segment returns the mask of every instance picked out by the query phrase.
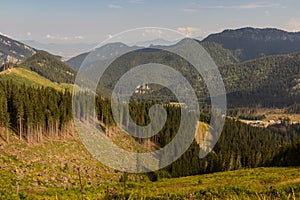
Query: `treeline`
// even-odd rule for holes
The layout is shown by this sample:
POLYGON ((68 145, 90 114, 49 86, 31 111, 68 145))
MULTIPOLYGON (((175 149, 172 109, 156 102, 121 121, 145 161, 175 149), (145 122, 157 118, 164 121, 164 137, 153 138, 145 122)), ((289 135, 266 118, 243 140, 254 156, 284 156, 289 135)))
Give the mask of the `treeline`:
POLYGON ((300 166, 300 138, 296 136, 300 135, 300 124, 289 124, 284 127, 281 127, 278 125, 271 126, 274 131, 283 133, 289 136, 291 140, 281 146, 277 154, 273 159, 272 163, 270 164, 273 166, 300 166))
MULTIPOLYGON (((200 146, 194 141, 191 146, 179 159, 169 166, 155 173, 151 173, 150 176, 161 175, 167 177, 176 177, 221 171, 234 170, 242 168, 250 168, 275 165, 273 161, 275 156, 279 155, 282 145, 289 144, 296 140, 300 135, 300 131, 290 127, 287 131, 281 131, 281 129, 269 128, 263 128, 253 127, 231 119, 226 119, 222 133, 216 145, 205 159, 199 159, 200 146)), ((179 128, 181 112, 179 106, 172 106, 164 105, 168 116, 166 123, 161 131, 149 139, 161 147, 165 146, 173 139, 179 128)), ((132 119, 139 125, 146 125, 150 123, 148 113, 150 108, 155 102, 141 103, 143 102, 131 102, 129 108, 132 119)), ((110 109, 110 101, 99 98, 97 100, 97 116, 100 121, 108 125, 115 125, 110 109)), ((210 117, 207 115, 201 114, 200 120, 209 123, 210 117)), ((120 119, 125 127, 129 116, 123 115, 120 119)), ((148 139, 140 139, 136 138, 138 142, 144 143, 148 139)))
POLYGON ((208 173, 220 171, 236 170, 242 168, 251 168, 265 166, 270 166, 274 165, 273 160, 276 155, 280 152, 280 147, 285 144, 289 144, 300 136, 300 131, 290 131, 284 133, 269 129, 252 127, 238 121, 227 119, 224 126, 221 136, 216 145, 211 152, 206 158, 202 159, 198 157, 200 148, 198 144, 194 143, 184 155, 170 166, 165 169, 173 176, 181 176, 192 175, 202 173, 208 173))
POLYGON ((265 118, 265 115, 241 115, 237 117, 240 119, 249 120, 261 120, 265 118))
POLYGON ((300 114, 300 103, 296 103, 292 105, 287 108, 287 113, 300 114))
MULTIPOLYGON (((41 87, 41 88, 26 87, 25 85, 19 86, 10 81, 6 82, 0 82, 0 126, 6 130, 9 128, 13 130, 19 137, 24 139, 29 142, 41 141, 43 137, 48 137, 52 138, 59 137, 63 137, 71 131, 70 127, 72 123, 72 97, 70 91, 58 91, 54 89, 41 87)), ((7 136, 2 134, 2 137, 8 140, 7 136)))
MULTIPOLYGON (((99 96, 95 98, 96 112, 94 112, 93 97, 86 92, 80 92, 75 95, 73 103, 70 91, 59 91, 49 88, 35 88, 23 86, 18 86, 9 81, 7 82, 0 82, 0 126, 4 129, 9 128, 13 130, 22 138, 29 142, 34 141, 40 141, 44 137, 63 137, 68 134, 72 125, 72 102, 74 106, 76 118, 85 121, 97 119, 104 128, 117 125, 112 116, 111 103, 110 99, 104 99, 99 96)), ((205 159, 199 159, 200 146, 195 140, 188 150, 176 161, 158 172, 151 174, 164 174, 163 176, 170 176, 175 177, 220 171, 233 170, 241 168, 247 168, 276 165, 275 159, 281 152, 285 151, 280 148, 286 144, 290 144, 296 140, 299 136, 300 131, 299 127, 291 125, 287 127, 283 131, 281 127, 263 128, 252 127, 234 120, 226 119, 222 133, 216 145, 205 159)), ((168 144, 175 136, 178 131, 180 123, 187 124, 185 121, 181 122, 181 115, 183 114, 179 106, 166 104, 162 104, 166 110, 168 116, 165 125, 159 133, 149 139, 145 139, 135 138, 138 142, 142 143, 150 140, 159 146, 163 147, 168 144)), ((125 112, 126 107, 121 105, 118 124, 122 124, 123 128, 132 128, 129 122, 130 116, 137 125, 147 125, 151 122, 149 116, 149 111, 152 105, 158 102, 141 102, 131 101, 129 105, 129 113, 125 112)), ((210 119, 209 115, 201 114, 199 120, 209 123, 210 119)), ((153 120, 161 121, 163 116, 156 116, 153 120)), ((194 127, 185 126, 186 129, 190 130, 194 127)), ((180 147, 176 147, 176 151, 180 151, 180 147)))
POLYGON ((281 148, 280 152, 274 157, 272 164, 276 166, 285 166, 283 167, 290 166, 300 166, 300 139, 298 139, 290 145, 285 145, 285 146, 281 148))
POLYGON ((228 65, 219 68, 220 69, 228 95, 228 105, 230 108, 239 107, 254 107, 259 104, 263 107, 285 107, 295 103, 299 100, 299 95, 296 90, 293 89, 297 83, 296 81, 300 72, 300 53, 296 54, 273 56, 266 57, 236 64, 228 65))
MULTIPOLYGON (((129 130, 135 130, 132 124, 129 123, 129 117, 131 117, 134 123, 140 126, 144 126, 150 124, 150 118, 148 114, 151 106, 158 102, 150 101, 152 102, 144 102, 130 101, 128 108, 129 108, 129 112, 125 112, 126 107, 125 104, 119 106, 119 111, 118 122, 114 120, 111 108, 111 100, 102 98, 100 96, 96 96, 95 101, 95 107, 96 113, 94 113, 94 108, 92 105, 92 96, 87 92, 82 92, 75 95, 73 105, 74 103, 74 110, 76 118, 82 121, 87 121, 96 119, 102 124, 102 128, 105 130, 111 126, 115 126, 118 123, 123 128, 129 130)), ((168 143, 175 135, 179 127, 180 123, 180 107, 165 104, 164 107, 166 110, 168 116, 165 125, 161 131, 154 136, 150 138, 150 140, 161 146, 168 143)), ((148 139, 135 138, 138 142, 143 143, 148 141, 148 139)), ((162 116, 157 116, 154 120, 161 122, 162 116)))

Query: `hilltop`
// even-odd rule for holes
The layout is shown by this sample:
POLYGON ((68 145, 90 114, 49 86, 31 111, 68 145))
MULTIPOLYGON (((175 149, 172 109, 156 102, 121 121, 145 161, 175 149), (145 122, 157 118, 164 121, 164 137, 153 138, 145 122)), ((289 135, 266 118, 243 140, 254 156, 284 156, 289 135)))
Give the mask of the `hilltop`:
POLYGON ((300 52, 300 32, 289 32, 273 28, 265 28, 261 29, 257 28, 246 27, 246 28, 237 29, 233 30, 224 30, 223 32, 210 35, 202 41, 215 42, 221 44, 225 48, 231 50, 238 57, 240 61, 244 61, 261 57, 272 55, 287 54, 291 53, 300 52))

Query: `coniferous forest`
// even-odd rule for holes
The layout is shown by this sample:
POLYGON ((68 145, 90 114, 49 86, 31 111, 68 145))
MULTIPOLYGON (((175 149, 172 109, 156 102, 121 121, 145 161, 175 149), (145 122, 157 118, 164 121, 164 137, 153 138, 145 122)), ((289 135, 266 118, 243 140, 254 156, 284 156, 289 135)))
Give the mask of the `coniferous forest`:
MULTIPOLYGON (((1 106, 0 109, 1 116, 0 121, 2 127, 6 129, 10 128, 17 134, 20 139, 24 139, 29 142, 37 142, 41 141, 43 137, 54 138, 64 137, 68 134, 72 134, 70 127, 72 123, 71 93, 68 91, 60 91, 47 87, 36 88, 16 85, 11 80, 6 82, 0 82, 1 106)), ((2 134, 1 136, 8 140, 10 138, 5 138, 6 136, 2 134)))
MULTIPOLYGON (((242 168, 251 168, 265 166, 282 165, 283 160, 291 160, 298 155, 291 150, 298 147, 296 141, 300 133, 300 129, 299 125, 288 125, 284 131, 274 126, 267 128, 252 127, 232 119, 226 119, 221 137, 212 151, 205 159, 199 159, 199 155, 200 147, 195 140, 188 151, 178 160, 171 165, 162 170, 171 176, 175 177, 222 171, 234 170, 242 168)), ((72 96, 71 92, 67 90, 63 91, 59 91, 49 88, 36 88, 16 85, 11 81, 1 82, 0 97, 0 124, 3 130, 11 129, 20 138, 29 142, 40 142, 45 138, 63 138, 73 134, 72 96)), ((179 106, 174 106, 166 105, 165 108, 168 114, 166 123, 161 131, 150 139, 154 143, 161 147, 169 143, 173 138, 179 127, 181 111, 179 106)), ((131 118, 139 125, 147 125, 149 121, 148 111, 155 102, 140 102, 132 101, 129 106, 131 118)), ((96 99, 96 105, 97 119, 108 128, 116 125, 111 112, 111 101, 98 96, 96 99)), ((80 120, 88 120, 86 115, 89 103, 86 101, 77 101, 81 104, 75 105, 78 112, 80 120)), ((201 114, 199 120, 209 124, 209 115, 205 114, 201 114)), ((84 99, 90 94, 85 92, 79 92, 76 97, 84 99)), ((128 116, 124 114, 121 118, 123 125, 128 123, 128 116)), ((1 137, 8 141, 10 139, 4 134, 7 131, 2 131, 1 137)), ((147 139, 136 138, 137 142, 144 143, 147 139)), ((166 174, 164 173, 158 172, 158 174, 166 174)), ((291 162, 285 162, 286 165, 291 162)))

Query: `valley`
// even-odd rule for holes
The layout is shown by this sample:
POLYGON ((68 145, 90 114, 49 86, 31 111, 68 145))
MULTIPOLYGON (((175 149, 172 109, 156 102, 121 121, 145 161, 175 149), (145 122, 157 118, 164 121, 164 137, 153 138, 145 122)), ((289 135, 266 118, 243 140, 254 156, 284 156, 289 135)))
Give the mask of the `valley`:
MULTIPOLYGON (((212 34, 198 42, 210 55, 219 69, 227 94, 227 115, 224 115, 225 123, 220 137, 213 148, 208 147, 214 136, 211 121, 211 103, 207 88, 202 78, 195 70, 191 64, 166 50, 184 42, 184 40, 158 50, 154 44, 149 48, 139 48, 121 43, 109 43, 93 51, 101 60, 88 60, 90 65, 86 70, 92 73, 95 80, 80 79, 79 83, 93 84, 97 77, 97 62, 106 62, 105 58, 110 58, 116 50, 131 52, 113 61, 101 78, 95 93, 74 84, 79 68, 89 52, 78 55, 65 62, 60 57, 41 50, 37 50, 5 36, 0 36, 0 51, 3 64, 0 68, 0 199, 294 199, 300 198, 300 110, 300 50, 297 44, 300 43, 300 34, 274 29, 241 28, 212 34), (117 146, 129 152, 145 153, 161 149, 173 141, 181 123, 188 124, 187 120, 180 118, 183 113, 200 112, 195 127, 185 127, 195 132, 195 137, 190 146, 175 162, 157 171, 139 174, 123 172, 109 168, 97 160, 87 149, 80 138, 79 130, 85 130, 86 134, 93 134, 84 126, 76 128, 75 124, 89 125, 96 122, 102 129, 101 136, 106 137, 117 146), (128 71, 138 65, 154 61, 161 64, 168 64, 182 74, 191 84, 197 95, 200 111, 188 110, 181 104, 170 90, 157 84, 150 84, 138 86, 128 105, 129 113, 123 112, 127 108, 124 102, 120 106, 120 119, 116 123, 111 108, 111 96, 113 88, 121 77, 128 71), (152 122, 149 116, 150 108, 158 102, 168 115, 164 125, 157 134, 148 138, 132 137, 125 131, 133 127, 129 119, 141 126, 146 126, 152 122), (205 158, 199 158, 200 152, 210 151, 205 158), (95 107, 89 105, 94 101, 95 107)), ((165 162, 154 156, 159 166, 165 162)), ((154 120, 162 121, 162 115, 157 115, 154 120)), ((184 92, 186 88, 179 87, 179 91, 184 92)), ((176 146, 175 150, 180 151, 182 147, 176 146)))

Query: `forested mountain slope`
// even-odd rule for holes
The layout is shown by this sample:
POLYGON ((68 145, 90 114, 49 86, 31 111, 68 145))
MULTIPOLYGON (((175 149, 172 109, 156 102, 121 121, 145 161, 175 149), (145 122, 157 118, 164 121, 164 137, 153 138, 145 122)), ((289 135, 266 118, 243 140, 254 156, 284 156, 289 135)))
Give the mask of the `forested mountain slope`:
POLYGON ((38 51, 36 54, 30 57, 23 62, 20 66, 21 67, 29 69, 50 80, 54 82, 61 83, 73 83, 75 79, 76 75, 76 74, 75 70, 74 70, 66 64, 61 61, 55 56, 48 53, 44 51, 38 51))
POLYGON ((300 52, 300 32, 289 32, 277 29, 271 28, 267 28, 261 29, 248 27, 250 28, 244 28, 233 30, 224 30, 223 32, 210 35, 202 41, 215 42, 221 44, 225 48, 231 50, 234 54, 238 56, 239 60, 243 61, 271 55, 287 54, 291 53, 300 52))
POLYGON ((299 100, 300 94, 299 86, 300 76, 300 53, 292 54, 266 57, 237 64, 224 66, 220 68, 220 72, 221 72, 228 95, 228 101, 230 106, 254 106, 259 104, 266 107, 287 106, 295 103, 299 100))

